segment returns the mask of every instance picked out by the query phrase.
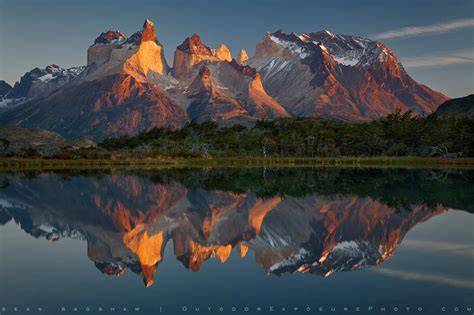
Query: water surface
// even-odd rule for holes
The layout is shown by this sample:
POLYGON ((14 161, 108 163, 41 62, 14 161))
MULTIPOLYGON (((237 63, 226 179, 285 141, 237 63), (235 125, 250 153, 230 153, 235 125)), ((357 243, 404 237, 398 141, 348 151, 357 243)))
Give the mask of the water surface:
POLYGON ((380 308, 387 307, 385 313, 393 313, 394 309, 423 308, 423 313, 439 313, 445 306, 447 315, 459 306, 461 313, 467 313, 474 296, 474 217, 474 173, 470 171, 294 168, 284 169, 247 168, 243 169, 197 169, 142 171, 7 172, 0 175, 0 306, 13 315, 13 307, 18 306, 21 314, 28 307, 41 307, 49 314, 60 313, 62 306, 70 313, 85 313, 87 306, 96 314, 101 306, 106 314, 140 307, 140 313, 184 314, 183 309, 211 313, 223 307, 226 314, 235 306, 238 314, 269 313, 271 307, 280 313, 283 307, 294 313, 343 313, 343 307, 381 313, 380 308))

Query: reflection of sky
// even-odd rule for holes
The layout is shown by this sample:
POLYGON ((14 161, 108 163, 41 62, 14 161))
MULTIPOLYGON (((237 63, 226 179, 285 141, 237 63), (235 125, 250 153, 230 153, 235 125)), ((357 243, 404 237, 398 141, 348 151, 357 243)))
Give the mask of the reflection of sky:
POLYGON ((421 272, 412 272, 400 270, 385 268, 374 268, 373 271, 389 277, 395 277, 403 280, 420 281, 425 281, 445 285, 457 287, 461 288, 474 289, 474 281, 469 279, 465 279, 453 277, 443 274, 432 274, 421 272))
POLYGON ((163 262, 158 265, 154 286, 145 289, 140 277, 128 271, 121 277, 111 277, 101 274, 87 257, 85 242, 65 239, 51 244, 43 239, 35 239, 22 231, 12 221, 0 229, 0 304, 19 304, 24 305, 25 301, 45 306, 70 305, 117 305, 118 301, 124 301, 149 309, 154 306, 204 305, 215 303, 219 305, 299 305, 303 304, 320 305, 365 305, 365 302, 376 305, 401 304, 414 306, 441 305, 465 305, 472 300, 474 272, 472 268, 473 256, 453 254, 453 250, 448 250, 446 244, 453 244, 456 250, 473 243, 473 215, 462 211, 449 211, 415 227, 408 234, 405 240, 392 257, 376 269, 339 273, 327 278, 306 274, 285 274, 281 278, 266 275, 255 262, 255 256, 250 252, 246 258, 240 258, 235 251, 224 265, 213 259, 206 261, 198 273, 186 269, 174 258, 171 241, 166 247, 163 262), (430 244, 424 248, 420 244, 430 244))
MULTIPOLYGON (((386 1, 374 0, 348 1, 324 1, 242 0, 233 2, 167 0, 163 1, 145 0, 132 1, 116 0, 93 1, 89 0, 76 1, 44 0, 1 0, 0 5, 0 77, 13 84, 25 72, 35 67, 54 63, 65 67, 86 64, 86 49, 100 33, 108 29, 120 29, 129 35, 138 30, 146 17, 156 22, 158 36, 164 45, 167 61, 171 64, 175 47, 193 33, 199 33, 208 46, 215 47, 221 43, 226 43, 234 54, 241 48, 246 49, 252 56, 256 44, 267 31, 274 31, 280 28, 287 32, 309 32, 328 29, 338 33, 368 36, 409 26, 444 25, 454 21, 473 18, 474 2, 470 0, 445 0, 435 1, 413 0, 386 1)), ((413 67, 409 71, 417 80, 452 97, 463 96, 473 92, 474 81, 473 48, 473 28, 460 28, 442 33, 427 33, 414 37, 402 37, 382 40, 393 48, 402 61, 407 60, 413 67), (419 61, 438 60, 464 52, 471 52, 471 58, 464 64, 443 65, 435 63, 429 66, 418 67, 419 61)))
POLYGON ((421 240, 417 240, 405 240, 403 243, 404 249, 414 250, 419 251, 447 251, 451 254, 463 255, 472 256, 474 255, 474 244, 464 244, 445 242, 441 242, 421 240))
POLYGON ((401 263, 407 267, 401 268, 394 267, 387 268, 385 264, 369 270, 388 277, 392 277, 411 282, 428 282, 434 285, 439 285, 470 289, 474 289, 474 252, 473 221, 470 214, 456 210, 452 210, 441 216, 434 217, 427 223, 421 223, 413 228, 399 247, 393 260, 397 260, 400 255, 415 256, 419 257, 414 264, 401 263))

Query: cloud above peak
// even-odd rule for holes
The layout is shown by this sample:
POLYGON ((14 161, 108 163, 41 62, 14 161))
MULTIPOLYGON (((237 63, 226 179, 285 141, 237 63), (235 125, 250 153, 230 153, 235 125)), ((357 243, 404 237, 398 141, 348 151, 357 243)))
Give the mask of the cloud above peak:
POLYGON ((407 26, 402 28, 391 30, 385 32, 374 34, 368 37, 378 40, 397 38, 417 36, 428 34, 437 34, 444 33, 461 29, 474 27, 474 19, 460 19, 447 22, 441 23, 422 26, 407 26))
POLYGON ((474 52, 470 49, 464 49, 462 50, 452 51, 433 54, 417 55, 419 56, 401 58, 402 63, 405 68, 410 68, 431 67, 451 65, 460 64, 474 64, 474 52))

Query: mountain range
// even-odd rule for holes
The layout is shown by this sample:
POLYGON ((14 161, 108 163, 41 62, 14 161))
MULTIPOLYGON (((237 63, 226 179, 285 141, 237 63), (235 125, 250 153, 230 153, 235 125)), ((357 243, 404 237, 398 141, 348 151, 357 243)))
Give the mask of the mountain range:
POLYGON ((190 121, 200 122, 213 121, 222 126, 236 124, 251 125, 258 120, 292 117, 319 117, 351 122, 363 122, 380 118, 397 111, 410 111, 418 115, 425 115, 432 112, 449 97, 414 81, 407 73, 393 52, 383 43, 356 36, 334 34, 327 30, 299 35, 295 33, 287 34, 280 30, 265 34, 256 47, 255 55, 251 57, 242 49, 235 58, 223 43, 214 49, 205 45, 197 34, 188 37, 175 49, 172 67, 167 63, 153 23, 147 19, 141 30, 128 37, 122 32, 110 30, 100 34, 88 49, 86 66, 64 69, 56 65, 50 65, 43 69, 36 68, 28 72, 12 87, 3 81, 0 85, 1 108, 0 127, 10 126, 45 129, 57 132, 69 139, 88 137, 99 141, 105 138, 127 134, 134 135, 144 130, 156 127, 178 128, 190 121))

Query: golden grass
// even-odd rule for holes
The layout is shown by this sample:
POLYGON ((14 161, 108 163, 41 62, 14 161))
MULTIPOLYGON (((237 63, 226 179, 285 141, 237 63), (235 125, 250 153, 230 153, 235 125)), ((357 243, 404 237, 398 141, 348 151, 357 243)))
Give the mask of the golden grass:
POLYGON ((42 169, 99 168, 122 167, 147 168, 190 167, 257 167, 264 166, 273 167, 312 166, 349 167, 362 167, 429 168, 451 168, 474 169, 474 158, 438 158, 416 157, 344 157, 324 158, 320 157, 312 158, 295 158, 291 157, 279 158, 261 158, 249 157, 227 158, 198 158, 164 157, 152 158, 93 159, 85 159, 69 160, 34 158, 30 159, 18 158, 8 158, 0 159, 0 169, 4 170, 11 169, 42 169))

